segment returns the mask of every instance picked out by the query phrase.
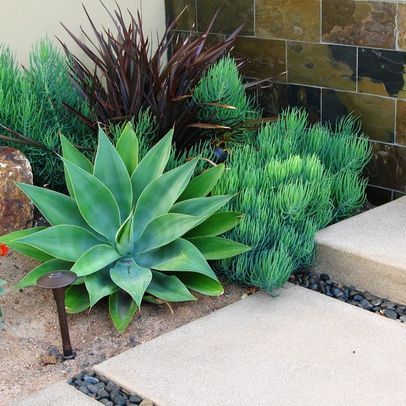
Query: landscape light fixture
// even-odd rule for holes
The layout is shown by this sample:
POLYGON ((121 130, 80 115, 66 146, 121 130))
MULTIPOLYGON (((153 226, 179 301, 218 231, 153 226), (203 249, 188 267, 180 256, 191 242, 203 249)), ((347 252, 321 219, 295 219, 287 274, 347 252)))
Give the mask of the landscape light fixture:
POLYGON ((73 283, 77 278, 75 273, 68 271, 55 271, 44 275, 37 280, 37 285, 42 288, 47 289, 52 289, 57 308, 63 347, 63 360, 75 359, 76 353, 73 352, 70 340, 68 324, 64 298, 65 292, 65 288, 73 283))

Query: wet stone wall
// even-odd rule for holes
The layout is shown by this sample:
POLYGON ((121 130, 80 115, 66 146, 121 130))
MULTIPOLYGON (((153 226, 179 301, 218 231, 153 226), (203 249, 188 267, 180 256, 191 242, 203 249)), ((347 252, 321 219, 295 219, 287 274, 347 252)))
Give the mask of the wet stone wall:
POLYGON ((274 114, 289 106, 300 106, 307 109, 312 121, 334 121, 341 116, 353 112, 361 117, 363 129, 373 144, 374 155, 368 168, 368 175, 370 179, 369 198, 372 203, 380 204, 406 194, 406 0, 227 0, 166 0, 167 18, 171 18, 189 5, 176 27, 180 31, 187 31, 194 25, 200 31, 204 30, 217 9, 222 8, 212 30, 221 36, 233 31, 241 22, 245 24, 234 51, 235 56, 249 59, 243 74, 251 78, 272 78, 272 85, 258 92, 266 114, 274 114))

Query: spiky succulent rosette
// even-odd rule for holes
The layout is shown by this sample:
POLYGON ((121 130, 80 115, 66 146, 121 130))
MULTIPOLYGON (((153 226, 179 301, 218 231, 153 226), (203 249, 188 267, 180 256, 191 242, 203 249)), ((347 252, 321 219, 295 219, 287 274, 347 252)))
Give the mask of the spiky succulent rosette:
POLYGON ((163 172, 170 156, 173 132, 169 133, 138 162, 138 140, 132 126, 128 123, 114 147, 104 132, 100 129, 97 153, 93 164, 64 137, 61 138, 66 182, 70 196, 27 184, 17 184, 32 201, 52 226, 47 228, 34 228, 13 233, 0 238, 8 247, 43 262, 19 282, 18 288, 34 285, 39 277, 49 272, 68 268, 78 276, 78 282, 66 290, 66 305, 69 312, 76 313, 90 308, 103 298, 109 295, 109 312, 118 331, 124 331, 141 305, 142 300, 174 302, 196 300, 190 290, 212 296, 220 295, 224 290, 207 261, 228 258, 250 250, 247 246, 220 236, 234 227, 242 216, 236 212, 218 212, 233 196, 208 196, 224 171, 224 165, 215 166, 193 178, 198 158, 167 172, 163 172))

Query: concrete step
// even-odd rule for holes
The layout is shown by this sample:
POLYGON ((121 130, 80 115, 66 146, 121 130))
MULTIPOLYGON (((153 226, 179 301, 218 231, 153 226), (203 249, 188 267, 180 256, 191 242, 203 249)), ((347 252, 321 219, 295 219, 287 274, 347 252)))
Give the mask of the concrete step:
POLYGON ((384 298, 388 298, 399 303, 406 304, 406 196, 392 202, 368 211, 328 227, 317 234, 316 238, 318 249, 314 269, 318 272, 325 272, 337 281, 347 285, 352 285, 360 289, 365 290, 384 298))
POLYGON ((61 381, 33 394, 32 396, 18 401, 13 402, 10 406, 99 406, 102 404, 97 401, 84 394, 70 385, 63 381, 61 381))
POLYGON ((205 406, 209 405, 238 406, 252 405, 263 406, 276 405, 293 406, 340 406, 344 405, 363 406, 404 406, 406 397, 406 386, 401 378, 406 375, 406 326, 396 322, 309 290, 289 284, 275 298, 261 293, 256 294, 112 358, 95 367, 96 371, 114 381, 126 389, 151 399, 159 406, 205 406))

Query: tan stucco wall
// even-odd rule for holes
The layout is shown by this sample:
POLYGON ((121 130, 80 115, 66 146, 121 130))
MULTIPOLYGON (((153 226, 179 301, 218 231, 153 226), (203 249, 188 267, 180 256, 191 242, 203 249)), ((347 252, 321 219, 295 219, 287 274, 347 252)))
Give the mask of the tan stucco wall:
MULTIPOLYGON (((52 38, 56 35, 64 41, 72 43, 69 37, 60 24, 61 20, 74 34, 79 34, 81 25, 88 31, 89 25, 81 5, 85 5, 97 26, 110 24, 108 15, 98 0, 0 0, 1 17, 0 30, 0 44, 7 44, 15 51, 18 59, 21 63, 26 64, 28 60, 28 55, 33 43, 46 35, 52 38)), ((153 43, 157 43, 156 36, 157 31, 161 36, 165 26, 165 11, 164 0, 116 0, 124 12, 127 8, 135 15, 141 4, 145 32, 152 34, 153 43)), ((113 9, 115 0, 103 0, 106 5, 113 9)))

